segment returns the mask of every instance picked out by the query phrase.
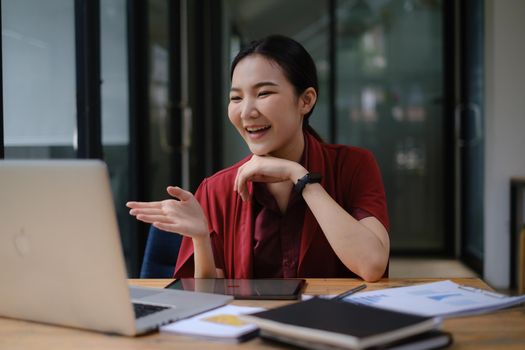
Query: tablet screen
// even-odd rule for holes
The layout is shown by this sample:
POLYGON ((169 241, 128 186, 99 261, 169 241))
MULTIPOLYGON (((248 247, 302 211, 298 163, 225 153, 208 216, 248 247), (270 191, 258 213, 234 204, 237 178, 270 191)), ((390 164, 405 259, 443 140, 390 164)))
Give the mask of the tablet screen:
POLYGON ((231 295, 236 299, 298 299, 305 284, 305 279, 233 279, 180 278, 170 284, 165 288, 202 292, 231 295))

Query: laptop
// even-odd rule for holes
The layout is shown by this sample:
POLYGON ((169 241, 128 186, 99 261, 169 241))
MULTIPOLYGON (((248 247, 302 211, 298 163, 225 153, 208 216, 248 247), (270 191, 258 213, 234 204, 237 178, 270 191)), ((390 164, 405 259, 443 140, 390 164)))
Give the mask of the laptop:
POLYGON ((106 165, 100 160, 0 160, 0 316, 85 329, 108 333, 132 336, 156 330, 160 325, 191 316, 227 304, 233 297, 223 295, 141 287, 129 287, 106 165))

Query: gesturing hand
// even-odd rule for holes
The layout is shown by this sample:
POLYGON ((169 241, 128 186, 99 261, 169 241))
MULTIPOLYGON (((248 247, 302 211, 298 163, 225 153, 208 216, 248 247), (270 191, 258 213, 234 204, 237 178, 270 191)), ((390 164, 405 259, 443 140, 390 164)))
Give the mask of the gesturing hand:
POLYGON ((191 192, 186 191, 178 187, 167 187, 168 194, 177 199, 170 199, 154 202, 129 202, 125 205, 131 209, 129 213, 141 221, 152 224, 159 229, 180 234, 194 238, 204 237, 209 234, 207 220, 200 205, 191 192))
POLYGON ((298 163, 289 160, 268 156, 263 156, 253 155, 251 159, 239 167, 234 183, 234 190, 237 191, 243 200, 247 200, 248 196, 247 181, 257 182, 262 182, 271 183, 287 181, 295 182, 299 178, 307 173, 306 169, 298 163))

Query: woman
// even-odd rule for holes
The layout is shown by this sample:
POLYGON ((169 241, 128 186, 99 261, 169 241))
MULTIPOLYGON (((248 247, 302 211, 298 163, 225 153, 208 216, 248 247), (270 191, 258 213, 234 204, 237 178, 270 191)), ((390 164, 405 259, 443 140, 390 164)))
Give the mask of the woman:
POLYGON ((372 155, 361 148, 324 144, 307 122, 317 101, 318 89, 316 68, 312 58, 300 44, 290 38, 274 35, 252 43, 238 54, 232 63, 230 99, 228 110, 229 118, 247 144, 252 154, 236 164, 213 175, 202 182, 195 195, 178 187, 168 187, 167 192, 175 198, 157 202, 129 202, 130 214, 163 230, 184 235, 175 270, 175 276, 246 278, 287 277, 360 277, 367 281, 375 281, 386 275, 389 256, 388 220, 384 190, 378 167, 372 155))

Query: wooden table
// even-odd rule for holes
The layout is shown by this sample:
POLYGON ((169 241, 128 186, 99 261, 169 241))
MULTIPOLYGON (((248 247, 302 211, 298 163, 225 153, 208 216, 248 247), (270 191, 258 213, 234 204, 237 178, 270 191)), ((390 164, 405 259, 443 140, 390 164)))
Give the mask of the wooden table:
MULTIPOLYGON (((286 346, 278 346, 267 343, 258 338, 236 345, 198 340, 189 337, 163 333, 159 333, 133 338, 109 335, 15 320, 0 318, 0 349, 22 349, 26 350, 39 349, 116 349, 212 349, 216 350, 229 349, 291 349, 286 346)), ((454 337, 454 344, 450 349, 525 349, 525 306, 517 307, 479 316, 451 319, 444 321, 444 329, 450 331, 454 337)), ((363 282, 353 279, 308 279, 306 294, 337 294, 363 282)), ((426 282, 432 282, 440 279, 385 279, 375 283, 369 283, 367 290, 409 285, 426 282)), ((236 305, 274 307, 287 303, 286 301, 254 301, 234 301, 236 305)), ((163 287, 172 280, 143 280, 131 279, 129 284, 156 287, 163 287)), ((455 282, 480 288, 490 289, 482 280, 475 278, 454 278, 455 282)))

